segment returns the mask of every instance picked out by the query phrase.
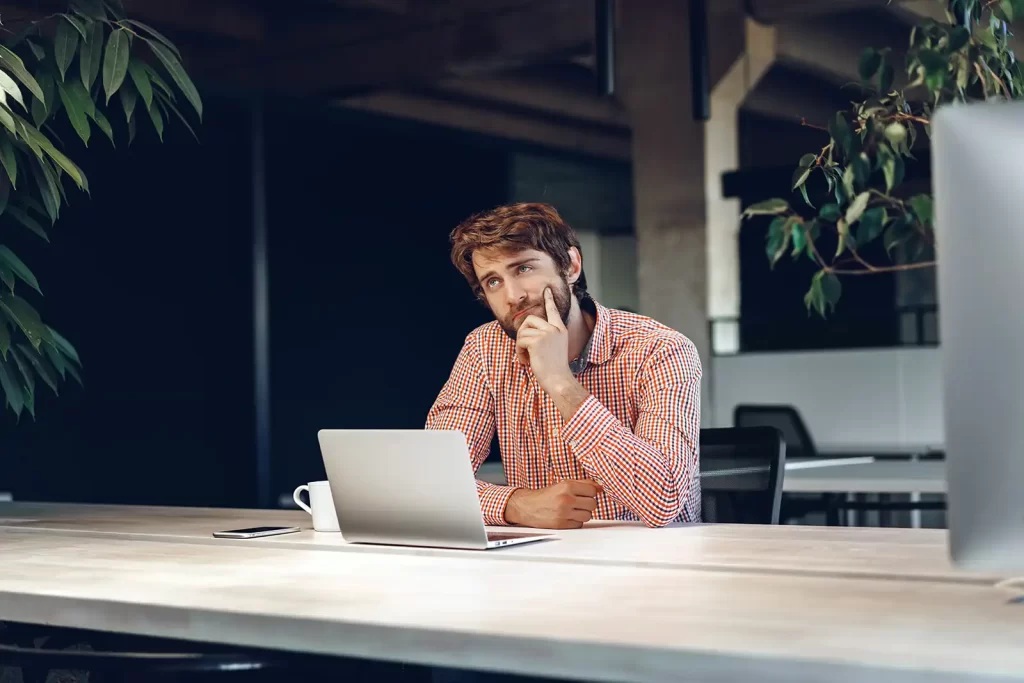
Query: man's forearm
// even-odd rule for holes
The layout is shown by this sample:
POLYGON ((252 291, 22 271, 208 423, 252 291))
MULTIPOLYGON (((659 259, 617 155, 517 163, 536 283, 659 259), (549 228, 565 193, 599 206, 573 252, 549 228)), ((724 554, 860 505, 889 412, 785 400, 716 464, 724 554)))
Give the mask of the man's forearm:
POLYGON ((550 382, 548 387, 542 387, 552 400, 565 422, 569 421, 590 395, 589 391, 584 387, 571 375, 550 382))

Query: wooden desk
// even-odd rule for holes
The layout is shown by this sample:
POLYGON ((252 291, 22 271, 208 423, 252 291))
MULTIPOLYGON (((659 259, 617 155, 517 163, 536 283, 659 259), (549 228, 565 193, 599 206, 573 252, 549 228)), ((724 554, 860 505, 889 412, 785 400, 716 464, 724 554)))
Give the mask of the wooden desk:
MULTIPOLYGON (((989 585, 1003 577, 968 573, 954 569, 949 562, 946 530, 789 526, 717 525, 677 525, 660 529, 648 529, 639 524, 624 522, 593 522, 583 529, 557 532, 557 541, 519 545, 485 553, 494 561, 539 562, 566 562, 626 567, 701 569, 723 571, 887 578, 909 578, 989 585)), ((465 551, 347 544, 341 534, 313 532, 309 515, 298 511, 16 503, 0 504, 0 526, 42 533, 49 531, 87 536, 194 543, 222 546, 227 544, 309 550, 450 557, 465 557, 465 551), (260 539, 232 541, 210 537, 215 530, 254 526, 266 524, 300 526, 302 533, 260 539)))
POLYGON ((0 601, 4 619, 198 641, 523 674, 612 681, 691 680, 828 681, 905 681, 1024 680, 1024 606, 1007 604, 1006 596, 989 587, 944 582, 841 578, 549 562, 505 562, 487 553, 467 551, 457 558, 408 554, 321 552, 280 547, 180 543, 7 530, 0 530, 3 570, 0 574, 0 601))

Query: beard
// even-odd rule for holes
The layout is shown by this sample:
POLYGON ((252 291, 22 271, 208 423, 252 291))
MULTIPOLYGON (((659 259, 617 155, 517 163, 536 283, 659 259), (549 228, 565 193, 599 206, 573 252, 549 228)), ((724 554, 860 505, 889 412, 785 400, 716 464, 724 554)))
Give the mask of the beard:
MULTIPOLYGON (((506 334, 513 340, 517 339, 518 330, 527 316, 523 316, 515 321, 515 315, 525 310, 532 309, 531 314, 546 320, 545 302, 542 294, 540 299, 536 300, 531 299, 523 302, 517 307, 510 310, 504 319, 497 319, 506 334)), ((555 305, 563 324, 567 325, 571 311, 572 295, 569 285, 565 279, 559 279, 557 283, 550 285, 555 305)))

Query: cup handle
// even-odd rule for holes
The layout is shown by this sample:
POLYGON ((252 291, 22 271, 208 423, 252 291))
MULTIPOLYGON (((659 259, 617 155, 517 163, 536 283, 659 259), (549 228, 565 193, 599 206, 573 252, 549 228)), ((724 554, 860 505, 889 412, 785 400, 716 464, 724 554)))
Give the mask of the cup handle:
POLYGON ((294 502, 302 509, 311 515, 312 515, 312 509, 301 500, 300 496, 303 491, 309 492, 309 488, 308 485, 301 485, 294 490, 293 497, 294 502))

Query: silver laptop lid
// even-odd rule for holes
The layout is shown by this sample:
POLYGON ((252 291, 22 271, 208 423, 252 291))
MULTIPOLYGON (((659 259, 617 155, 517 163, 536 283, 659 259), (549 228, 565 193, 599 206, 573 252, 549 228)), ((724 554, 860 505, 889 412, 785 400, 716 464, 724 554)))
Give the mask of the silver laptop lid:
POLYGON ((939 323, 941 348, 951 557, 955 563, 964 568, 1013 572, 1024 569, 1024 309, 1024 103, 988 103, 940 108, 932 122, 933 179, 938 263, 939 323))
POLYGON ((478 549, 487 547, 487 538, 465 437, 461 431, 424 430, 321 430, 318 435, 322 456, 336 508, 341 532, 346 541, 478 549))

